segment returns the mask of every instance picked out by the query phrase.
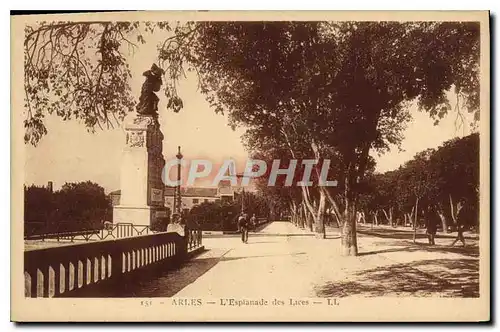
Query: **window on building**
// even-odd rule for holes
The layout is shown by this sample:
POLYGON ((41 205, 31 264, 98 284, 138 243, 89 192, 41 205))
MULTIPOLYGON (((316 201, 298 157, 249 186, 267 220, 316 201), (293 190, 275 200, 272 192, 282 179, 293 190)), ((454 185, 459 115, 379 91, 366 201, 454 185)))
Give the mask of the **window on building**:
POLYGON ((194 205, 195 204, 198 204, 199 203, 199 199, 195 198, 194 197, 192 201, 194 205))
POLYGON ((207 203, 210 201, 208 199, 204 199, 204 202, 207 203))

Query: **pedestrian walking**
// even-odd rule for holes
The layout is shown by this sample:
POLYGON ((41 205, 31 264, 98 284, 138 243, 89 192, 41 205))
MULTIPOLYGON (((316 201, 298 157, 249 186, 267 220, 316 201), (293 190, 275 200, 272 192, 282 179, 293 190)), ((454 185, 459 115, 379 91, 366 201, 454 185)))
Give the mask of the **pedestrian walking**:
POLYGON ((463 234, 465 230, 465 222, 464 217, 465 215, 463 205, 462 203, 460 206, 460 211, 458 212, 457 219, 457 236, 454 240, 451 246, 453 246, 459 241, 461 241, 464 247, 466 246, 465 239, 463 234))
POLYGON ((243 243, 247 243, 248 239, 248 218, 246 213, 242 213, 239 218, 238 221, 239 226, 241 234, 241 239, 243 243))
POLYGON ((435 245, 435 237, 437 230, 437 223, 436 218, 433 213, 429 213, 427 216, 426 220, 427 226, 426 224, 427 229, 426 231, 430 245, 435 245))
POLYGON ((465 239, 463 233, 465 228, 464 225, 460 224, 458 225, 457 226, 457 236, 454 240, 451 246, 453 246, 459 241, 461 241, 464 248, 466 246, 465 239))
POLYGON ((255 231, 255 228, 257 223, 257 219, 255 214, 253 214, 250 220, 250 228, 255 231))

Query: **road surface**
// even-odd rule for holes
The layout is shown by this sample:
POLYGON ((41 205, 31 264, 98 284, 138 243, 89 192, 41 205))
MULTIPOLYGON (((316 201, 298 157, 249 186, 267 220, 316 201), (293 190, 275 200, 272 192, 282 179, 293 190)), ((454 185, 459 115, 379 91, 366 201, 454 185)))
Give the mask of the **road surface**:
POLYGON ((213 298, 233 297, 243 298, 278 297, 282 298, 299 297, 435 296, 458 297, 476 297, 479 293, 479 252, 476 242, 470 240, 468 248, 450 247, 451 239, 436 239, 437 246, 429 247, 421 238, 416 245, 403 234, 389 230, 378 231, 374 234, 358 234, 359 257, 341 257, 340 252, 340 238, 334 234, 329 234, 327 239, 317 239, 309 232, 297 228, 289 222, 273 222, 256 233, 250 233, 248 244, 242 243, 238 235, 222 235, 203 238, 206 251, 185 264, 178 270, 162 272, 158 275, 139 278, 128 284, 121 284, 113 289, 107 289, 98 294, 88 295, 94 297, 152 297, 213 298))

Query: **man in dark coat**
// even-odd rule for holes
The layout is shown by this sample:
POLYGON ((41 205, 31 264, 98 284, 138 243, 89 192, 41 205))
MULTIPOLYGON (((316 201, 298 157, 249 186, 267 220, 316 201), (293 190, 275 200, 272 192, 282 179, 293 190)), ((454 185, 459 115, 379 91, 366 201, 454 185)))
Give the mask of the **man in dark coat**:
POLYGON ((435 210, 431 209, 426 217, 427 228, 426 232, 428 236, 430 246, 431 245, 435 245, 435 237, 437 230, 437 222, 435 210))
POLYGON ((248 217, 246 213, 242 213, 239 218, 238 220, 238 224, 241 232, 241 238, 243 243, 247 243, 248 241, 248 217))

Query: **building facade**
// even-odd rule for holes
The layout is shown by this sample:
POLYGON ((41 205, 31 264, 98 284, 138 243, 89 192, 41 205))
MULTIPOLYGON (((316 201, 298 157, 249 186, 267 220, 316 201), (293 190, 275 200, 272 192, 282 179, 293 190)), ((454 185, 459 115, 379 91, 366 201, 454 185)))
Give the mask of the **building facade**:
MULTIPOLYGON (((216 202, 221 200, 226 201, 224 200, 230 201, 234 200, 235 192, 235 188, 232 187, 230 181, 221 181, 218 187, 181 187, 182 204, 181 202, 183 212, 187 212, 195 206, 207 202, 216 202)), ((172 211, 174 207, 174 197, 175 187, 166 186, 164 192, 164 205, 172 211)), ((121 193, 119 189, 110 193, 109 196, 113 206, 118 205, 120 202, 121 193)))

